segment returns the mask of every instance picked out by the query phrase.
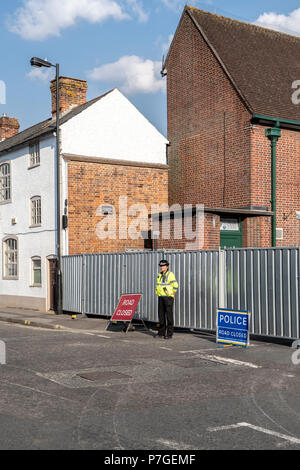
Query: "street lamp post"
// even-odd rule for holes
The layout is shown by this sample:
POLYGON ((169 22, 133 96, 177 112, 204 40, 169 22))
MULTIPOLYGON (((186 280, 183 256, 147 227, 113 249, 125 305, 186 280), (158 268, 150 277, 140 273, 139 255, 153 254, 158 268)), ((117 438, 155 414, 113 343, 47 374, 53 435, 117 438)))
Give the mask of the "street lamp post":
POLYGON ((61 315, 62 311, 62 284, 61 261, 61 224, 60 201, 60 139, 59 116, 60 107, 59 90, 59 64, 53 64, 45 60, 36 57, 32 57, 30 61, 31 66, 38 67, 48 67, 46 68, 54 67, 56 70, 56 168, 57 190, 56 194, 57 200, 57 209, 56 213, 57 221, 57 261, 56 276, 57 280, 56 285, 56 313, 61 315))

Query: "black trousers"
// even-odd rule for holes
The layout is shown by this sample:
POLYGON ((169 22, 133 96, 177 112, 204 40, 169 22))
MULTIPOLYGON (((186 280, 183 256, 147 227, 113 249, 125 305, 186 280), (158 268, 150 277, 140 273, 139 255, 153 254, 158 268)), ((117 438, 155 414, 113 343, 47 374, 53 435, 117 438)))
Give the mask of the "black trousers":
POLYGON ((166 335, 171 336, 173 335, 174 325, 173 310, 174 298, 165 296, 161 297, 158 297, 158 314, 160 326, 158 333, 161 337, 166 335))

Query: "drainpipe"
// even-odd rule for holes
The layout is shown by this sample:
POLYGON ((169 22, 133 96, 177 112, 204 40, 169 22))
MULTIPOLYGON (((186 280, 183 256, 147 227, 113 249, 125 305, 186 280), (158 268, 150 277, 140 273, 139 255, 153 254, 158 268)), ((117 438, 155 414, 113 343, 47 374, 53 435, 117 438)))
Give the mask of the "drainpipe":
POLYGON ((272 246, 276 248, 276 155, 277 141, 281 136, 280 121, 276 121, 275 127, 266 129, 265 133, 266 137, 270 140, 271 146, 271 200, 273 216, 272 217, 272 246))

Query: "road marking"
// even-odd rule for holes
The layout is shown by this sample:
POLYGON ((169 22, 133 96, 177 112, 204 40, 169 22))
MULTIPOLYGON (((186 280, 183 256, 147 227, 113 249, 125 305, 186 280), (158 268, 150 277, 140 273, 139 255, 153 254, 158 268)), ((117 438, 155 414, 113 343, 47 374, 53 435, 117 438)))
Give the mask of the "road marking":
POLYGON ((263 367, 252 363, 237 360, 214 355, 198 355, 195 357, 199 357, 200 359, 209 360, 213 362, 216 362, 221 363, 226 365, 229 364, 237 365, 257 369, 263 367))
MULTIPOLYGON (((42 394, 66 401, 69 401, 73 403, 77 403, 75 401, 61 396, 36 389, 31 387, 16 383, 11 382, 4 380, 0 380, 1 383, 5 385, 22 388, 26 390, 30 390, 31 392, 35 392, 41 394, 42 394)), ((44 378, 42 374, 37 373, 37 375, 39 375, 44 378)))
POLYGON ((210 432, 214 432, 226 430, 232 429, 239 428, 247 424, 245 423, 239 423, 237 424, 227 425, 215 427, 210 427, 206 429, 210 432))
POLYGON ((64 332, 73 333, 81 334, 86 335, 94 336, 103 338, 107 339, 111 339, 110 338, 109 336, 105 336, 97 333, 93 333, 86 331, 82 331, 69 328, 63 330, 64 332))
POLYGON ((164 347, 160 347, 160 349, 169 350, 167 351, 172 351, 172 349, 170 348, 164 347))
MULTIPOLYGON (((86 335, 101 337, 104 338, 109 338, 109 337, 102 335, 100 335, 95 333, 85 332, 81 332, 86 335)), ((75 331, 76 330, 71 330, 77 332, 77 330, 75 331)))
POLYGON ((192 350, 180 351, 179 352, 179 353, 184 354, 186 354, 191 353, 196 354, 200 352, 212 351, 216 351, 218 349, 216 348, 211 348, 209 349, 192 350))
POLYGON ((257 426, 245 422, 241 422, 241 423, 234 424, 226 426, 213 427, 206 429, 210 432, 214 432, 219 431, 228 430, 236 428, 245 427, 252 429, 256 431, 286 440, 294 444, 300 444, 300 439, 284 434, 273 431, 257 426))

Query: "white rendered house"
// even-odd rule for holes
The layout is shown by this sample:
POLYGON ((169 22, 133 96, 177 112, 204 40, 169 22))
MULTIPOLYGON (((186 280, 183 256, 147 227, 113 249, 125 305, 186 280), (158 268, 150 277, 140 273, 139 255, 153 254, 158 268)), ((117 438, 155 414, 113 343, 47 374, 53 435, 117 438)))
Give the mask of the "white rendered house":
MULTIPOLYGON (((0 308, 15 307, 34 309, 44 311, 54 308, 55 260, 57 256, 56 157, 56 135, 55 82, 52 82, 52 117, 19 133, 17 120, 3 116, 0 120, 0 237, 1 241, 0 258, 0 308)), ((68 156, 83 156, 87 158, 125 161, 132 164, 166 168, 166 150, 167 140, 130 102, 117 88, 88 102, 85 100, 87 86, 85 81, 60 76, 60 97, 62 105, 60 116, 60 166, 61 182, 60 195, 61 203, 60 214, 67 213, 69 187, 68 176, 68 156)), ((68 226, 61 227, 61 256, 69 254, 68 241, 68 226)))

